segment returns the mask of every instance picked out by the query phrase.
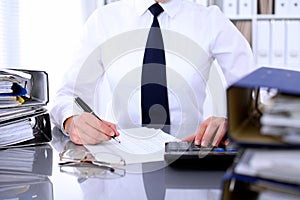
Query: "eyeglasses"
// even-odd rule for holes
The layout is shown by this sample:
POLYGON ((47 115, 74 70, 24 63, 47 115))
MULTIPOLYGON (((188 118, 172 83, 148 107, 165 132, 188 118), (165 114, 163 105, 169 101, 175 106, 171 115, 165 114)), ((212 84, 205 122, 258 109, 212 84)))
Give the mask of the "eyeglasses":
POLYGON ((104 178, 114 178, 121 177, 125 176, 125 169, 123 168, 126 164, 124 159, 117 155, 105 152, 92 153, 82 150, 73 149, 69 149, 64 151, 59 154, 60 160, 59 167, 60 165, 60 171, 69 174, 74 175, 81 178, 89 178, 93 177, 104 178))

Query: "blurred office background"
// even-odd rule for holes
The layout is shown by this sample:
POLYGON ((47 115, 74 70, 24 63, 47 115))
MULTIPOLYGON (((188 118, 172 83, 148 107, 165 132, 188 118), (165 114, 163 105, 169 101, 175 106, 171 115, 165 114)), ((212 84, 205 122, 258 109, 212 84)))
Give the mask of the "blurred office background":
POLYGON ((50 92, 50 101, 58 87, 63 74, 63 69, 67 68, 76 42, 79 38, 81 28, 86 19, 97 5, 97 1, 91 0, 0 0, 0 67, 21 68, 39 70, 43 70, 47 72, 49 76, 50 92))
POLYGON ((23 68, 37 70, 43 70, 47 72, 49 76, 50 94, 50 107, 51 101, 54 96, 56 91, 59 87, 64 71, 69 65, 73 51, 79 38, 82 26, 91 13, 98 7, 113 2, 114 0, 106 1, 108 0, 0 0, 0 68, 23 68))
MULTIPOLYGON (((81 29, 85 21, 96 8, 117 0, 0 0, 0 67, 11 68, 22 68, 40 70, 44 70, 49 74, 50 94, 50 104, 63 76, 63 72, 69 65, 73 51, 79 38, 81 29)), ((300 70, 300 0, 292 0, 288 1, 282 0, 186 0, 195 2, 206 6, 213 4, 218 5, 225 14, 240 30, 249 42, 253 50, 257 65, 262 66, 290 67, 297 70, 300 70)))

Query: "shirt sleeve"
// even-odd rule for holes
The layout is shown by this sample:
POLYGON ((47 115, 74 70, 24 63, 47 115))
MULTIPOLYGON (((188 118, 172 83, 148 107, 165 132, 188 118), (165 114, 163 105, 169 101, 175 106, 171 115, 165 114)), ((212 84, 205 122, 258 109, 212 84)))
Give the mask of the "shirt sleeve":
POLYGON ((214 92, 214 98, 211 99, 214 110, 213 116, 227 117, 226 91, 227 87, 252 71, 256 68, 252 51, 250 45, 246 39, 235 26, 221 11, 218 6, 211 6, 207 9, 209 9, 207 19, 209 20, 208 25, 210 26, 209 30, 211 31, 210 34, 209 53, 216 62, 213 63, 215 66, 211 68, 210 73, 210 78, 209 83, 212 88, 214 92), (222 88, 215 84, 222 81, 222 88))
POLYGON ((99 10, 96 10, 87 21, 84 26, 81 35, 80 41, 74 53, 70 66, 66 71, 62 84, 59 90, 58 90, 51 106, 50 113, 53 124, 64 131, 63 124, 66 119, 81 112, 74 102, 74 97, 79 96, 92 107, 94 102, 94 94, 97 82, 103 71, 101 60, 101 52, 100 45, 103 40, 104 35, 99 10))
POLYGON ((222 13, 218 7, 214 6, 212 7, 214 15, 213 20, 215 21, 211 23, 215 31, 214 35, 214 39, 210 50, 213 56, 217 61, 221 68, 223 72, 228 85, 230 85, 239 79, 252 71, 256 68, 252 51, 250 45, 246 39, 230 20, 222 13))

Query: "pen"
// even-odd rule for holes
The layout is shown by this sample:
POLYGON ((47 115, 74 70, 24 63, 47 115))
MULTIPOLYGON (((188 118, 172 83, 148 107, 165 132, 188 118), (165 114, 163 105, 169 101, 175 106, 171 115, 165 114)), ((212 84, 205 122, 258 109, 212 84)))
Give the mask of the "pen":
MULTIPOLYGON (((76 97, 75 99, 75 103, 84 110, 84 111, 89 113, 93 115, 98 119, 103 122, 103 120, 97 116, 94 112, 80 97, 76 97)), ((122 142, 115 137, 117 136, 111 136, 113 139, 119 143, 120 143, 122 142)))

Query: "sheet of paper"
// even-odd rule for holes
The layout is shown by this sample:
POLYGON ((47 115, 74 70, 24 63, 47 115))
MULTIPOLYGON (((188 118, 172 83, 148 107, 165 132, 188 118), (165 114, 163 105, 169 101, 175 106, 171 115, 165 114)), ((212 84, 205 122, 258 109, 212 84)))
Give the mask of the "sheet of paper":
POLYGON ((142 163, 146 162, 163 161, 164 159, 164 152, 165 142, 175 141, 179 141, 179 139, 158 129, 154 129, 142 127, 143 128, 136 128, 121 130, 119 130, 120 134, 119 139, 122 143, 119 143, 112 139, 111 141, 101 143, 97 145, 84 145, 88 150, 93 153, 102 152, 108 152, 119 155, 125 160, 126 164, 142 163))

